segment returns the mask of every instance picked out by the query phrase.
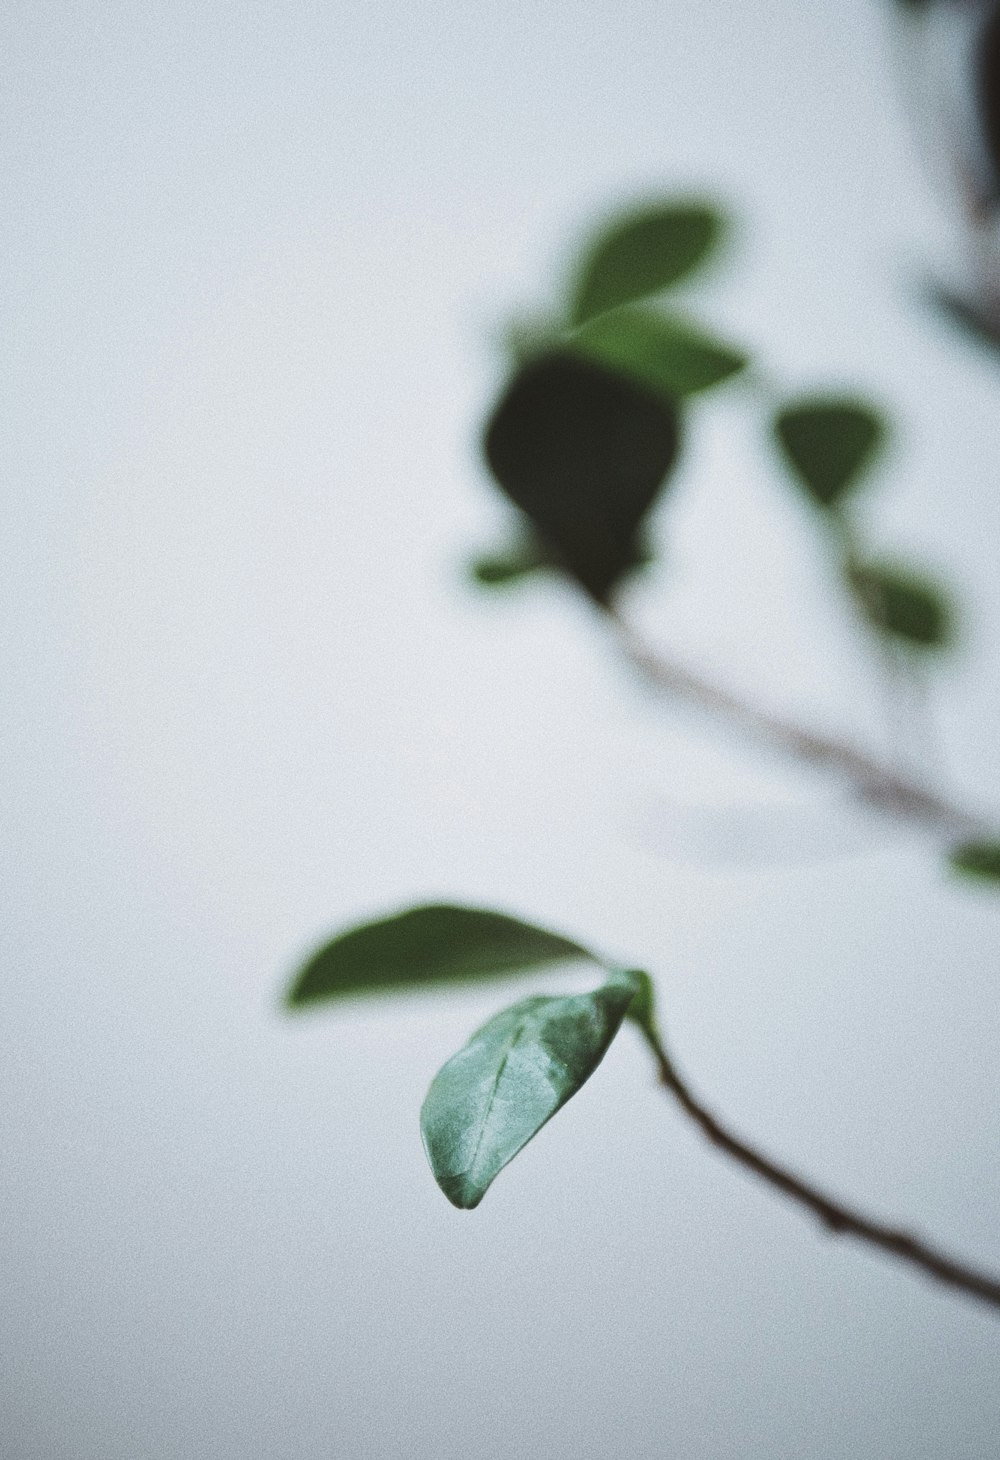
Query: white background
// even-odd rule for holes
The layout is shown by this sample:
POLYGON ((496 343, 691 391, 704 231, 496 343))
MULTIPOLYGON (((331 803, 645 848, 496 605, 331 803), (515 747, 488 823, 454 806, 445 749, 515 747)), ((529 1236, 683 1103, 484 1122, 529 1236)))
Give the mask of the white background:
MULTIPOLYGON (((975 354, 919 304, 920 278, 950 262, 948 220, 926 183, 899 107, 886 13, 870 0, 668 3, 62 4, 8 4, 4 26, 3 759, 3 977, 0 983, 0 1451, 11 1460, 451 1460, 455 1457, 662 1460, 985 1460, 1000 1435, 1000 1329, 994 1316, 816 1228, 714 1155, 654 1087, 647 1058, 630 1035, 471 1215, 451 1210, 425 1169, 416 1115, 432 1072, 515 987, 373 1004, 288 1021, 276 1001, 300 954, 339 925, 430 896, 502 906, 654 970, 678 1061, 714 1108, 829 1187, 996 1270, 1000 902, 950 881, 935 845, 845 818, 837 788, 749 751, 701 719, 652 702, 619 663, 587 608, 555 583, 488 600, 464 585, 464 560, 502 535, 506 517, 477 460, 476 435, 501 369, 491 341, 506 314, 555 300, 580 233, 617 202, 659 191, 708 190, 738 212, 737 240, 690 307, 756 352, 776 390, 857 386, 893 411, 894 447, 861 513, 872 546, 916 557, 961 590, 961 652, 933 675, 933 702, 955 794, 998 808, 997 360, 975 354)), ((697 410, 670 503, 657 521, 663 564, 631 600, 651 635, 692 662, 811 722, 886 743, 875 671, 838 596, 811 517, 786 489, 768 452, 761 399, 734 387, 697 410)))

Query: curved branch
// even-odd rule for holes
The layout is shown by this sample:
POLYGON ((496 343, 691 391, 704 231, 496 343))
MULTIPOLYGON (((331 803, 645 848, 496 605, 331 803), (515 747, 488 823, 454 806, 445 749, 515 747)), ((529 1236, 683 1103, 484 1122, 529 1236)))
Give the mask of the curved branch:
POLYGON ((732 1134, 697 1100, 677 1071, 652 1023, 636 1020, 656 1060, 660 1081, 710 1142, 794 1202, 812 1212, 831 1233, 853 1237, 921 1270, 924 1274, 1000 1310, 1000 1280, 945 1255, 912 1234, 872 1220, 847 1207, 732 1134))
POLYGON ((990 829, 982 818, 953 803, 932 788, 900 774, 897 769, 849 743, 803 728, 713 683, 651 648, 614 607, 607 607, 604 612, 628 660, 657 688, 712 712, 742 732, 803 762, 831 771, 849 781, 866 802, 899 819, 914 822, 959 838, 976 839, 990 836, 990 829))

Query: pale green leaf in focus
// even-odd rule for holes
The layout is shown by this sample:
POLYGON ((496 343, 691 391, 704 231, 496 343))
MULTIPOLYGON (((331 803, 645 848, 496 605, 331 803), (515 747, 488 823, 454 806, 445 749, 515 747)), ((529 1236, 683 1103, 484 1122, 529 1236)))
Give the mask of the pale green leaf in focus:
POLYGON ((431 1085, 421 1111, 421 1131, 429 1162, 438 1185, 454 1205, 465 1210, 477 1206, 495 1177, 543 1126, 585 1083, 602 1059, 640 987, 635 976, 623 972, 593 993, 575 996, 527 998, 494 1017, 473 1036, 468 1044, 443 1066, 431 1085))

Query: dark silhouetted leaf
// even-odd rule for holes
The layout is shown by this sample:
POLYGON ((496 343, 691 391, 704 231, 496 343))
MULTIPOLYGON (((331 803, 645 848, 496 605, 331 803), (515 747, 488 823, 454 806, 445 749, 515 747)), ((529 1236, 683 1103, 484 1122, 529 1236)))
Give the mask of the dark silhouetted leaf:
POLYGON ((968 877, 991 882, 1000 882, 1000 842, 980 841, 973 841, 961 845, 952 850, 949 857, 950 864, 958 872, 968 877))
POLYGON ((528 998, 494 1017, 440 1070, 431 1085, 421 1112, 421 1131, 432 1171, 443 1192, 456 1207, 475 1208, 495 1177, 593 1073, 618 1030, 638 987, 632 975, 620 975, 593 993, 577 996, 528 998))
POLYGON ((817 503, 824 507, 832 507, 861 476, 884 441, 885 429, 883 421, 869 406, 852 399, 811 398, 788 405, 776 417, 774 427, 778 443, 797 480, 817 503))
POLYGON ((563 937, 496 912, 446 905, 429 905, 412 908, 383 920, 353 927, 320 948, 305 964, 286 995, 286 1002, 294 1007, 365 992, 385 992, 421 986, 489 978, 560 962, 591 958, 586 951, 563 937))
POLYGON ((653 205, 616 218, 601 232, 583 258, 573 296, 570 321, 577 325, 605 310, 643 298, 675 284, 706 259, 722 233, 723 220, 719 212, 708 204, 688 202, 653 205))
POLYGON ((722 382, 745 367, 746 357, 676 318, 670 318, 651 310, 632 307, 610 311, 585 324, 572 338, 572 349, 621 372, 656 391, 674 398, 704 390, 722 382))
POLYGON ((619 580, 642 560, 641 526, 677 458, 680 438, 678 410, 670 401, 600 365, 561 351, 530 361, 516 373, 485 427, 485 456, 497 483, 528 517, 556 561, 598 602, 606 603, 619 580))
POLYGON ((924 579, 905 570, 890 566, 854 562, 849 569, 849 581, 859 604, 874 628, 881 632, 922 648, 943 648, 951 638, 951 616, 946 601, 938 589, 924 579))

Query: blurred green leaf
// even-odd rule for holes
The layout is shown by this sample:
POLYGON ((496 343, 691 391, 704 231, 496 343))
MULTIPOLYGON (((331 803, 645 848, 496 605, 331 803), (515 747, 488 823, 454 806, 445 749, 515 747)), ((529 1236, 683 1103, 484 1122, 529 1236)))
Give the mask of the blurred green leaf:
POLYGON ((577 996, 527 998, 489 1020, 441 1070, 431 1084, 421 1112, 421 1128, 426 1152, 437 1183, 452 1204, 465 1210, 477 1206, 494 1178, 594 1072, 618 1030, 638 987, 635 978, 623 973, 593 993, 577 996))
POLYGON ((365 992, 389 992, 409 988, 490 978, 560 962, 592 958, 585 949, 558 935, 495 912, 450 905, 426 905, 412 908, 385 919, 352 927, 321 947, 304 965, 285 996, 291 1008, 365 992))
POLYGON ((988 350, 995 355, 1000 349, 1000 321, 975 303, 940 285, 932 284, 928 290, 930 301, 937 312, 975 344, 988 350))
POLYGON ((949 856, 949 862, 953 869, 968 877, 991 882, 1000 882, 1000 842, 982 841, 970 841, 953 849, 949 856))
POLYGON ((470 565, 471 577, 481 586, 492 588, 508 586, 540 571, 554 566, 551 554, 536 540, 524 538, 504 550, 480 555, 470 565))
POLYGON ((607 312, 590 321, 571 337, 570 348, 623 373, 654 390, 675 398, 711 388, 744 369, 746 357, 685 322, 648 309, 630 307, 607 312))
POLYGON ((599 603, 606 603, 621 578, 643 560, 642 524, 676 462, 680 444, 680 419, 673 402, 597 363, 563 351, 533 359, 516 372, 484 428, 484 452, 491 471, 502 490, 529 518, 553 558, 599 603))
POLYGON ((815 397, 794 402, 783 408, 774 419, 774 431, 781 451, 795 478, 818 504, 826 508, 833 507, 867 469, 885 441, 886 429, 883 419, 868 405, 852 399, 815 397))
POLYGON ((921 648, 944 648, 952 639, 952 616, 945 598, 933 584, 907 570, 892 566, 853 562, 848 569, 849 582, 860 606, 875 630, 921 648))
MULTIPOLYGON (((552 553, 536 539, 526 536, 516 541, 506 548, 479 555, 469 565, 470 576, 479 586, 490 590, 503 589, 523 583, 525 579, 550 571, 561 571, 561 566, 552 553)), ((646 539, 640 539, 636 546, 634 568, 645 568, 654 562, 655 556, 651 545, 646 539)))
POLYGON ((614 219, 597 237, 583 256, 573 294, 570 317, 575 326, 601 312, 645 297, 672 286, 706 260, 723 231, 723 217, 709 204, 692 202, 668 202, 637 209, 614 219))

